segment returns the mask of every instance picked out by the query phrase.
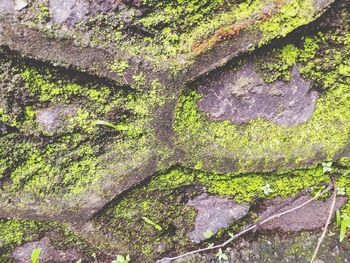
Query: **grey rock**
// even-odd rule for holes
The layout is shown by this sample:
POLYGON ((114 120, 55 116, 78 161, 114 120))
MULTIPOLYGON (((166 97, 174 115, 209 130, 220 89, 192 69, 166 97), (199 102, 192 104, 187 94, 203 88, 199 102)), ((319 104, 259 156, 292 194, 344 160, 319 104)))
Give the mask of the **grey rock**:
POLYGON ((63 23, 67 21, 68 21, 72 24, 74 24, 81 21, 85 18, 88 11, 89 4, 87 2, 80 0, 50 0, 49 7, 50 12, 53 22, 58 23, 63 23))
POLYGON ((26 0, 15 0, 15 10, 19 11, 23 9, 28 5, 28 1, 26 0))
POLYGON ((48 238, 44 237, 40 241, 34 242, 29 242, 20 247, 18 247, 12 252, 12 256, 17 262, 22 263, 31 262, 31 254, 35 248, 41 248, 40 258, 39 256, 40 262, 71 262, 79 260, 81 256, 77 251, 73 249, 69 249, 65 251, 55 249, 48 238))
POLYGON ((13 14, 15 12, 15 8, 14 3, 12 0, 0 0, 0 15, 13 14))
MULTIPOLYGON (((323 227, 327 219, 329 210, 332 201, 331 198, 324 202, 317 200, 310 203, 301 208, 261 225, 261 229, 268 230, 278 229, 287 232, 295 232, 303 230, 312 230, 317 229, 323 227)), ((275 209, 282 204, 281 199, 277 198, 265 202, 267 206, 266 210, 259 215, 260 219, 264 219, 270 216, 272 210, 274 215, 274 213, 279 213, 290 209, 301 204, 311 198, 308 196, 302 196, 290 203, 290 199, 283 202, 288 204, 281 209, 275 209)), ((335 209, 340 209, 346 202, 347 198, 343 197, 337 197, 335 209)))
POLYGON ((247 63, 238 72, 228 71, 224 72, 212 80, 200 86, 199 91, 203 96, 198 103, 202 110, 209 113, 211 118, 217 120, 229 120, 233 123, 244 123, 257 118, 265 118, 278 124, 282 124, 287 126, 291 126, 303 123, 312 117, 318 93, 310 90, 311 86, 311 82, 300 77, 297 66, 293 67, 291 80, 288 82, 279 81, 269 84, 265 83, 261 76, 257 73, 253 63, 247 63))
POLYGON ((64 119, 68 117, 68 118, 75 115, 77 109, 73 107, 69 108, 67 108, 60 106, 56 106, 45 109, 40 110, 38 110, 36 120, 47 132, 51 133, 55 133, 63 125, 64 121, 64 119))
POLYGON ((221 229, 229 226, 235 221, 243 217, 248 213, 249 209, 249 205, 243 204, 238 204, 232 200, 225 197, 211 196, 207 194, 202 194, 197 197, 189 201, 188 204, 193 207, 198 211, 197 216, 195 220, 195 227, 193 231, 187 234, 188 236, 193 242, 198 243, 208 238, 203 235, 206 231, 210 231, 215 234, 221 229))

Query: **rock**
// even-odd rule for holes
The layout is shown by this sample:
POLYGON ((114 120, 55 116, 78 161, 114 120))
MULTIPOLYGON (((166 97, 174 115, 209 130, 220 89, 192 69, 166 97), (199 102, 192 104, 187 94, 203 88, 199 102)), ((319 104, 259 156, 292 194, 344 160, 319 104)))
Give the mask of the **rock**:
POLYGON ((81 255, 77 251, 73 249, 69 249, 65 251, 55 249, 48 238, 44 237, 40 241, 34 242, 28 242, 22 246, 18 247, 12 252, 12 257, 17 261, 15 262, 24 263, 31 262, 31 255, 34 249, 39 248, 41 249, 40 258, 39 256, 40 262, 75 262, 81 258, 81 255))
MULTIPOLYGON (((265 224, 261 225, 261 229, 268 230, 278 229, 287 232, 295 232, 303 230, 311 230, 321 228, 323 227, 327 219, 329 210, 332 201, 331 198, 324 202, 319 200, 314 201, 303 207, 299 209, 275 219, 270 221, 265 224)), ((282 212, 301 204, 306 201, 311 197, 307 196, 302 196, 289 204, 290 199, 282 201, 288 205, 281 209, 275 210, 282 203, 281 199, 277 198, 271 201, 266 201, 267 206, 266 210, 259 215, 260 219, 264 219, 270 216, 271 211, 274 211, 273 214, 282 212)), ((334 210, 340 209, 346 202, 348 198, 342 197, 337 197, 336 205, 334 210)))
POLYGON ((15 0, 15 10, 18 11, 19 11, 23 9, 28 5, 28 1, 26 0, 15 0))
POLYGON ((83 20, 88 12, 88 5, 89 4, 84 1, 80 0, 50 0, 49 7, 53 22, 58 23, 63 23, 69 20, 70 24, 74 24, 83 20))
POLYGON ((53 133, 57 132, 60 127, 61 129, 63 125, 65 120, 66 119, 75 115, 77 111, 77 109, 73 107, 72 107, 55 106, 50 108, 39 110, 38 109, 36 120, 48 133, 53 133))
MULTIPOLYGON (((244 240, 246 240, 249 245, 248 247, 240 247, 237 243, 233 243, 223 251, 229 258, 224 262, 235 263, 237 262, 244 263, 276 262, 285 263, 309 263, 317 243, 319 237, 320 236, 312 232, 301 232, 303 233, 280 234, 270 233, 267 235, 255 235, 252 237, 245 237, 244 240)), ((328 263, 339 262, 350 262, 349 243, 340 244, 336 235, 330 237, 327 235, 318 254, 318 259, 314 262, 324 262, 328 263), (335 249, 339 250, 339 254, 335 255, 331 252, 335 249)), ((215 253, 209 252, 198 254, 173 261, 176 263, 189 263, 218 262, 215 253)))
POLYGON ((13 13, 15 12, 15 8, 14 3, 12 0, 0 0, 0 15, 14 14, 13 13))
POLYGON ((243 204, 238 204, 232 200, 228 198, 224 197, 213 196, 206 194, 202 194, 189 201, 188 204, 193 207, 197 210, 197 216, 195 220, 195 227, 193 231, 187 234, 193 242, 198 243, 210 237, 210 233, 215 234, 221 229, 230 226, 234 222, 243 217, 248 213, 249 209, 249 205, 243 204), (208 230, 208 235, 204 234, 208 230))
POLYGON ((293 68, 291 80, 287 83, 279 81, 269 84, 265 83, 254 67, 253 63, 248 63, 236 72, 230 71, 218 75, 215 79, 200 86, 199 91, 203 96, 198 103, 202 110, 209 113, 212 119, 217 120, 229 120, 233 123, 245 123, 257 118, 265 118, 278 124, 282 124, 288 126, 298 125, 310 119, 314 110, 318 93, 311 90, 311 82, 300 77, 297 66, 293 68))

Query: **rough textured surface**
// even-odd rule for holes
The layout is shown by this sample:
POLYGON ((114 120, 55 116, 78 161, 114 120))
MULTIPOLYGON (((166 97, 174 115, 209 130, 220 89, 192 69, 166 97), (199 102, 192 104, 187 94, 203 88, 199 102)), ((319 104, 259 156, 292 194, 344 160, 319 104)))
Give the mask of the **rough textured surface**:
MULTIPOLYGON (((311 257, 318 240, 320 233, 318 232, 305 232, 303 233, 277 234, 261 235, 257 235, 251 238, 243 238, 234 244, 223 250, 223 252, 228 256, 228 260, 224 262, 234 263, 239 262, 245 263, 260 262, 301 263, 305 263, 310 262, 311 257)), ((350 262, 349 245, 348 243, 339 243, 336 237, 329 237, 327 236, 319 252, 318 257, 314 262, 321 263, 339 263, 350 262)), ((188 257, 173 262, 178 263, 189 263, 218 262, 215 253, 204 253, 204 254, 188 257)))
MULTIPOLYGON (((277 229, 281 230, 285 232, 293 232, 304 230, 312 230, 320 228, 324 226, 329 214, 329 209, 331 205, 332 200, 328 199, 327 201, 314 201, 300 209, 297 210, 273 220, 261 226, 262 229, 268 230, 277 229)), ((281 199, 275 199, 265 203, 267 206, 266 210, 262 213, 260 215, 261 220, 265 219, 270 212, 276 210, 275 208, 282 203, 281 199)), ((288 210, 297 206, 308 200, 310 197, 306 196, 302 196, 281 209, 279 209, 273 213, 279 213, 288 210)), ((338 197, 335 206, 335 210, 339 209, 346 203, 347 199, 344 197, 338 197)), ((283 201, 284 202, 288 202, 288 198, 287 200, 283 201)), ((333 215, 334 217, 335 211, 333 215)))
MULTIPOLYGON (((58 1, 52 0, 0 1, 0 218, 0 241, 0 261, 9 262, 12 251, 28 242, 38 242, 51 230, 62 229, 57 241, 49 239, 56 252, 73 248, 90 261, 110 262, 118 255, 130 255, 134 262, 153 262, 163 257, 218 243, 256 221, 264 200, 279 197, 285 200, 307 188, 313 195, 323 186, 330 183, 329 172, 323 171, 322 162, 334 162, 331 168, 345 199, 350 193, 349 175, 350 95, 350 7, 350 0, 315 0, 260 0, 246 1, 224 0, 205 1, 192 0, 58 1), (216 225, 205 234, 216 233, 209 239, 196 244, 186 235, 195 229, 197 211, 193 202, 207 193, 208 203, 217 203, 229 208, 247 204, 251 209, 247 215, 231 224, 229 213, 222 217, 222 209, 200 214, 205 205, 198 206, 198 216, 208 215, 216 225)), ((240 260, 265 261, 268 257, 281 261, 290 255, 264 255, 258 250, 259 259, 245 258, 243 247, 240 260)), ((313 208, 319 218, 323 219, 325 205, 319 201, 313 208)), ((311 228, 310 214, 304 211, 297 215, 311 228)), ((350 206, 348 202, 340 209, 343 216, 350 215, 350 206)), ((334 226, 334 234, 340 231, 334 226)))
POLYGON ((228 198, 206 195, 208 194, 203 194, 191 200, 187 203, 196 209, 197 215, 195 221, 195 227, 193 231, 188 234, 189 238, 195 243, 199 243, 204 240, 207 239, 216 233, 221 229, 230 226, 234 222, 245 216, 249 210, 249 205, 238 204, 228 198), (206 232, 210 233, 206 236, 206 232))
POLYGON ((59 129, 59 128, 64 126, 63 123, 64 119, 70 118, 74 116, 78 110, 73 107, 68 108, 64 108, 60 106, 56 106, 51 108, 39 110, 37 112, 36 121, 41 125, 42 125, 45 130, 50 133, 53 133, 59 129))
POLYGON ((35 242, 29 242, 22 246, 15 249, 12 253, 13 258, 18 262, 23 263, 30 262, 32 253, 34 249, 39 248, 41 249, 39 260, 43 262, 72 262, 81 259, 81 255, 73 249, 68 249, 67 251, 63 251, 57 250, 50 244, 50 240, 47 238, 43 238, 39 241, 35 242))
POLYGON ((297 66, 293 67, 291 80, 288 82, 277 81, 270 84, 266 84, 254 67, 253 63, 248 63, 241 68, 238 72, 228 72, 216 77, 216 79, 199 87, 199 92, 204 95, 198 102, 201 110, 209 113, 212 119, 217 120, 229 120, 233 123, 245 123, 257 118, 265 118, 275 123, 290 126, 300 124, 311 118, 318 95, 317 91, 310 91, 311 83, 300 76, 298 70, 297 66))

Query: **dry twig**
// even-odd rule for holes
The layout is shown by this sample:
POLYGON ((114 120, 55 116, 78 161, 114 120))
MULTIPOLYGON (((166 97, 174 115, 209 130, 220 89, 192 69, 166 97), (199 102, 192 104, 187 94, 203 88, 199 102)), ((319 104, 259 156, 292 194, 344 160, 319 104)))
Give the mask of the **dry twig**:
POLYGON ((318 252, 322 242, 323 242, 324 239, 333 214, 336 202, 337 189, 335 181, 333 183, 333 191, 332 202, 330 208, 328 217, 323 230, 322 234, 319 239, 318 242, 317 246, 310 262, 311 263, 313 263, 316 258, 318 252))
POLYGON ((173 257, 166 257, 162 259, 157 261, 157 263, 168 263, 174 260, 182 258, 191 255, 206 251, 222 248, 229 244, 231 242, 238 238, 244 234, 251 231, 255 229, 259 226, 268 222, 276 218, 278 218, 286 214, 290 213, 303 207, 315 200, 322 195, 329 191, 334 187, 334 183, 332 183, 325 189, 321 192, 316 195, 303 203, 297 206, 277 214, 271 216, 243 230, 235 235, 234 235, 229 239, 226 241, 222 243, 217 245, 204 248, 192 251, 173 257))

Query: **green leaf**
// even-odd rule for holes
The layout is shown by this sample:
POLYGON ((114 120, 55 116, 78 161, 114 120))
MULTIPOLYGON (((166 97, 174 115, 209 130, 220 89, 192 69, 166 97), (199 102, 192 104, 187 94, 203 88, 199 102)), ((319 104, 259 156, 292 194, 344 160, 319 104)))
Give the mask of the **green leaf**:
POLYGON ((342 219, 340 230, 339 239, 341 243, 344 240, 347 230, 350 226, 350 219, 344 219, 343 221, 342 219))
POLYGON ((332 162, 322 162, 323 169, 323 173, 324 173, 332 171, 331 165, 332 167, 332 162))
POLYGON ((345 195, 346 194, 345 187, 337 187, 337 195, 345 195))
POLYGON ((340 216, 340 212, 338 208, 336 211, 336 222, 337 226, 340 226, 341 219, 340 216))
POLYGON ((222 252, 222 251, 221 247, 216 255, 217 259, 218 257, 219 262, 221 262, 221 260, 228 260, 228 258, 226 254, 222 252))
POLYGON ((214 234, 212 230, 208 229, 203 233, 203 237, 207 239, 211 238, 214 234))
POLYGON ((41 251, 41 248, 35 248, 32 253, 31 255, 31 259, 32 263, 39 263, 39 259, 41 251))
POLYGON ((142 217, 143 220, 147 223, 153 226, 158 230, 162 230, 162 227, 161 226, 150 219, 146 217, 142 217))
POLYGON ((120 125, 116 125, 110 122, 102 120, 98 120, 93 124, 98 125, 102 125, 110 127, 116 130, 117 131, 123 131, 128 130, 128 126, 119 124, 120 125))

